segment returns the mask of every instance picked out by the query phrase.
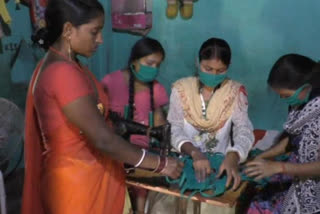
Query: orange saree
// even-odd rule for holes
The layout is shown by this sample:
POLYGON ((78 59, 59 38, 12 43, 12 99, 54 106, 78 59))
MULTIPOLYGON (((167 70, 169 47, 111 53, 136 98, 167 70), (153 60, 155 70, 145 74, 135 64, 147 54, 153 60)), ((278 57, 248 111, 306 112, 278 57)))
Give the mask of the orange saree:
POLYGON ((93 94, 92 79, 98 92, 98 100, 105 101, 101 104, 107 108, 107 98, 103 91, 103 89, 92 74, 90 79, 81 68, 64 62, 59 62, 48 66, 39 76, 34 94, 31 92, 41 65, 37 67, 30 83, 27 97, 25 139, 25 162, 26 166, 22 210, 22 214, 102 214, 122 214, 124 205, 125 193, 125 177, 122 164, 102 155, 94 149, 79 129, 69 122, 62 112, 62 107, 82 96, 93 94))

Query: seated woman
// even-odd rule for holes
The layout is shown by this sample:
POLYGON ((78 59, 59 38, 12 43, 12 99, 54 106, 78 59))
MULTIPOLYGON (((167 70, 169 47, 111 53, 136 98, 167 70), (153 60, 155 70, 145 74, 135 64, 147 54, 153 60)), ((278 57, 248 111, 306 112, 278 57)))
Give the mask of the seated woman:
POLYGON ((212 38, 203 43, 199 52, 199 68, 197 77, 190 77, 179 80, 173 85, 172 93, 170 99, 170 106, 168 119, 172 126, 172 146, 178 151, 189 155, 193 158, 196 175, 199 181, 205 180, 206 174, 211 173, 209 162, 203 152, 220 152, 226 154, 226 158, 220 168, 219 172, 220 176, 225 170, 228 177, 227 186, 234 180, 233 189, 236 189, 240 182, 240 177, 238 171, 238 163, 245 161, 254 141, 253 129, 247 113, 248 104, 246 91, 244 86, 237 82, 227 78, 227 71, 231 58, 231 51, 227 42, 221 39, 212 38))
POLYGON ((319 89, 320 85, 320 66, 316 62, 305 56, 294 54, 288 54, 280 58, 272 68, 268 79, 268 83, 271 87, 289 106, 289 113, 284 129, 287 136, 277 144, 257 157, 254 161, 247 163, 246 173, 250 176, 259 179, 271 176, 270 183, 267 187, 272 186, 277 188, 262 189, 261 194, 256 195, 249 208, 248 213, 279 213, 283 214, 304 213, 312 214, 316 213, 320 213, 320 180, 319 182, 320 170, 319 152, 320 144, 320 93, 319 89), (276 156, 290 151, 289 161, 285 162, 270 160, 276 156))
MULTIPOLYGON (((109 74, 103 78, 102 83, 107 91, 110 99, 110 104, 111 110, 121 114, 126 119, 131 120, 152 127, 162 125, 166 123, 162 108, 163 107, 168 104, 168 97, 165 88, 159 83, 155 79, 159 71, 159 67, 165 57, 165 52, 159 41, 145 37, 136 42, 132 49, 127 68, 123 70, 119 70, 109 74)), ((135 206, 138 213, 144 213, 145 200, 147 192, 146 190, 134 188, 132 190, 136 200, 135 206)), ((131 135, 130 142, 144 148, 148 148, 150 139, 145 135, 131 135)))
POLYGON ((199 182, 203 181, 212 171, 207 157, 204 153, 220 152, 225 154, 225 158, 219 170, 218 175, 220 176, 225 172, 227 175, 227 181, 226 186, 228 186, 233 182, 232 189, 235 190, 239 185, 241 181, 238 168, 238 164, 245 161, 254 141, 253 128, 247 113, 248 104, 246 91, 244 86, 237 82, 227 78, 227 71, 230 64, 231 56, 231 51, 229 46, 226 41, 216 38, 211 38, 202 44, 199 52, 198 75, 194 77, 183 78, 174 83, 170 100, 170 106, 168 116, 168 120, 171 124, 172 128, 172 146, 179 152, 190 155, 193 160, 193 164, 197 178, 199 182))

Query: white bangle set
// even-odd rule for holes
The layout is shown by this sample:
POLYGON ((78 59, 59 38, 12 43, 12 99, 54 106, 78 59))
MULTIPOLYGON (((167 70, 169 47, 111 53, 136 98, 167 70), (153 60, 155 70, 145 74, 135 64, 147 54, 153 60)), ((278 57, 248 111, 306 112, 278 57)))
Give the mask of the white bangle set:
POLYGON ((133 166, 136 167, 136 168, 140 166, 144 159, 146 154, 146 150, 144 149, 140 149, 142 150, 142 154, 140 159, 136 165, 133 166))
POLYGON ((160 172, 160 173, 164 171, 163 170, 167 167, 168 163, 168 158, 165 158, 165 164, 163 168, 160 172))

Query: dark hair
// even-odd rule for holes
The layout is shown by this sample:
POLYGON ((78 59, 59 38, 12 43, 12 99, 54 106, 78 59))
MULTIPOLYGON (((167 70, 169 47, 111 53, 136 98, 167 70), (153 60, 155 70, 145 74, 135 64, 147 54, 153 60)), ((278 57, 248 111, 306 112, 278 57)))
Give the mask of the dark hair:
POLYGON ((320 66, 313 60, 305 56, 300 55, 296 54, 288 54, 279 58, 272 68, 269 75, 268 80, 268 84, 273 88, 281 88, 295 90, 307 83, 311 84, 313 88, 319 88, 320 86, 319 81, 320 83, 320 66))
POLYGON ((164 60, 165 56, 165 52, 161 44, 157 40, 147 37, 143 37, 143 38, 137 41, 132 48, 128 63, 128 66, 130 66, 133 62, 134 61, 149 55, 156 53, 161 53, 163 57, 164 60))
MULTIPOLYGON (((129 71, 130 69, 129 86, 129 101, 128 99, 129 107, 129 118, 132 119, 133 117, 133 113, 134 107, 133 109, 135 91, 134 90, 134 84, 135 78, 131 69, 131 65, 134 61, 154 53, 161 53, 163 57, 164 60, 165 56, 165 52, 161 44, 157 40, 147 37, 143 37, 143 38, 137 41, 132 48, 128 63, 129 71)), ((151 110, 153 113, 155 109, 154 104, 153 82, 150 82, 149 84, 150 98, 150 102, 151 110)))
POLYGON ((45 17, 46 27, 39 30, 32 36, 32 40, 37 43, 43 48, 48 49, 61 35, 63 30, 63 26, 66 22, 70 22, 72 24, 76 27, 87 23, 94 18, 98 17, 99 15, 104 14, 104 10, 102 4, 97 0, 49 0, 45 13, 45 17))
POLYGON ((228 66, 230 65, 231 57, 231 51, 230 47, 226 41, 222 39, 216 38, 210 38, 202 44, 202 45, 199 52, 199 62, 203 61, 201 60, 217 59, 221 60, 224 64, 228 66))

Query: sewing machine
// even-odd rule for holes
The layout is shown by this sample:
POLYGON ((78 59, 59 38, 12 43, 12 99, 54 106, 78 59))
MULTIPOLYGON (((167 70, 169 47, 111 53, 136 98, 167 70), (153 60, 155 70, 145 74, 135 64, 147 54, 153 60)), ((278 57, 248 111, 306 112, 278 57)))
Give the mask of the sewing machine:
POLYGON ((169 123, 166 124, 161 126, 155 127, 150 127, 133 121, 127 120, 121 117, 118 113, 114 112, 110 112, 109 117, 113 123, 114 131, 119 135, 126 139, 129 139, 130 135, 145 135, 155 139, 155 140, 160 143, 158 145, 154 144, 151 143, 150 148, 150 150, 158 153, 161 155, 168 155, 171 148, 171 142, 170 144, 171 136, 171 127, 169 123))
MULTIPOLYGON (((170 151, 171 147, 170 143, 171 135, 171 129, 170 124, 166 124, 158 127, 151 128, 145 125, 123 119, 118 113, 111 112, 109 116, 113 123, 115 132, 126 139, 129 139, 130 135, 136 134, 139 135, 146 135, 155 138, 160 142, 158 147, 151 147, 150 149, 158 152, 162 155, 168 155, 170 151)), ((184 197, 188 198, 189 193, 185 193, 183 198, 181 197, 180 190, 176 187, 171 186, 165 181, 164 177, 158 174, 153 173, 149 171, 140 169, 134 169, 128 174, 126 183, 129 185, 138 187, 178 197, 178 201, 176 209, 178 213, 186 213, 186 205, 187 201, 184 197)), ((209 198, 205 198, 198 194, 190 198, 194 203, 194 214, 200 214, 200 202, 207 203, 219 207, 224 207, 228 208, 235 206, 240 195, 243 192, 247 185, 247 182, 244 182, 237 191, 228 191, 220 197, 209 198)))

